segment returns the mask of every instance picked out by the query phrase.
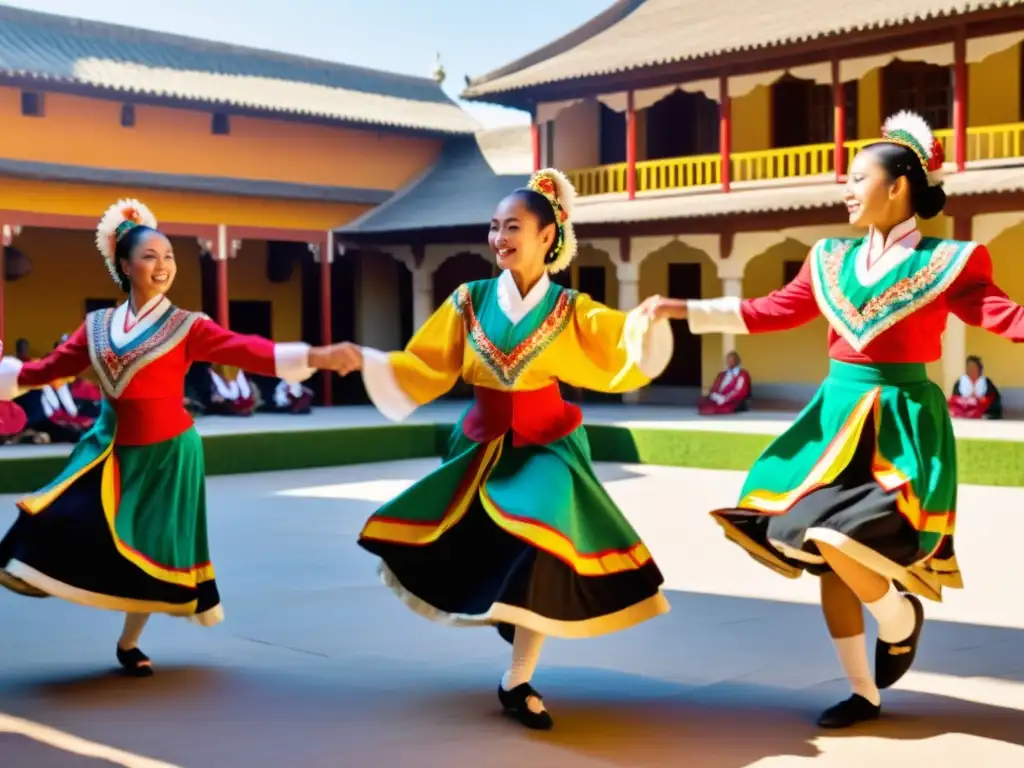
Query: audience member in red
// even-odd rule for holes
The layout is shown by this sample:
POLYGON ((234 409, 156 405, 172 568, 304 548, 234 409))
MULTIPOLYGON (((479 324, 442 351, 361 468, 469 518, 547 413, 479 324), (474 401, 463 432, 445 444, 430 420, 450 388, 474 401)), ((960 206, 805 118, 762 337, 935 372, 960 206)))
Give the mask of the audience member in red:
POLYGON ((214 365, 209 370, 212 386, 210 397, 211 403, 206 409, 206 415, 222 415, 251 416, 255 411, 258 404, 255 397, 254 392, 245 375, 240 369, 234 367, 214 365))
POLYGON ((723 415, 748 410, 751 393, 751 382, 749 374, 742 368, 739 355, 733 351, 726 355, 726 369, 718 374, 708 394, 699 401, 698 412, 702 415, 723 415))
POLYGON ((947 401, 950 414, 954 418, 987 419, 1002 419, 1001 397, 997 388, 983 373, 984 368, 980 357, 971 355, 966 359, 966 371, 954 385, 950 396, 947 401))

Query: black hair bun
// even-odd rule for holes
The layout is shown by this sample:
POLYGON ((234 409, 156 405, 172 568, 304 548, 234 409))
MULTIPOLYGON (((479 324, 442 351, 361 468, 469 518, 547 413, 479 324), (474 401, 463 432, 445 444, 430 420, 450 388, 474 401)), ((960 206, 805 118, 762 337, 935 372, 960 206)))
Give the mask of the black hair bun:
POLYGON ((912 202, 915 213, 921 218, 926 220, 935 218, 942 212, 946 204, 947 196, 941 185, 931 186, 924 185, 918 186, 912 187, 912 202))

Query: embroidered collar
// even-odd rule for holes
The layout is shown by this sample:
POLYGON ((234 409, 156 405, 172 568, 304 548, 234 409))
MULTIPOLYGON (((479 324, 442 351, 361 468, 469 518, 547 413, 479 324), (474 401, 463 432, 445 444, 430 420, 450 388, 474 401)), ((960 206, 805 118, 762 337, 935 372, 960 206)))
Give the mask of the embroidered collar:
POLYGON ((513 325, 517 324, 531 311, 538 306, 545 296, 550 286, 550 280, 546 271, 529 291, 525 297, 521 295, 510 270, 504 270, 498 278, 497 297, 499 307, 503 313, 513 325))
POLYGON ((855 257, 857 277, 862 285, 869 286, 874 284, 892 269, 896 267, 912 255, 922 238, 915 218, 911 217, 893 228, 886 237, 872 227, 855 257))
POLYGON ((156 322, 160 320, 172 304, 166 296, 161 294, 148 301, 137 313, 133 312, 130 306, 130 301, 126 301, 115 310, 110 329, 111 337, 115 346, 123 347, 131 343, 147 332, 156 322))

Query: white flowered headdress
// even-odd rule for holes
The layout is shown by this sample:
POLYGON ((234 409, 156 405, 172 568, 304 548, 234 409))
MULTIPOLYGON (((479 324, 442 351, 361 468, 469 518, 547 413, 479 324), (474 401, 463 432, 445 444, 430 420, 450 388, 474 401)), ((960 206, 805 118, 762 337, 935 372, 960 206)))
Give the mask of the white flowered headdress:
POLYGON ((554 250, 554 260, 546 265, 549 272, 556 273, 568 267, 576 256, 578 245, 571 216, 576 195, 575 188, 566 176, 556 169, 548 168, 536 172, 529 181, 528 188, 544 196, 553 206, 557 232, 554 250))
POLYGON ((943 143, 936 138, 927 122, 919 114, 905 110, 893 115, 887 119, 882 129, 882 141, 893 143, 909 148, 919 159, 931 186, 941 185, 946 169, 943 143))
POLYGON ((156 218, 144 204, 135 199, 121 199, 107 209, 96 228, 96 246, 104 259, 108 270, 117 285, 122 285, 122 276, 119 271, 115 254, 118 242, 136 227, 143 226, 156 230, 158 225, 156 218))

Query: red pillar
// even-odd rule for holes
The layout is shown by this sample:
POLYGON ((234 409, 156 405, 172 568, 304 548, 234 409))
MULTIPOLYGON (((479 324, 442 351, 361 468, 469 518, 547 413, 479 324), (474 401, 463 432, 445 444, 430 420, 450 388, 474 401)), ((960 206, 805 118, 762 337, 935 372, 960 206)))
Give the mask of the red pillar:
MULTIPOLYGON (((328 232, 323 243, 319 244, 320 250, 319 260, 320 272, 320 301, 321 323, 321 344, 326 346, 332 344, 332 296, 331 289, 332 265, 334 254, 334 244, 333 233, 328 232)), ((328 371, 323 371, 323 404, 330 407, 333 403, 332 390, 334 372, 328 371)))
POLYGON ((216 260, 217 315, 216 322, 225 328, 229 328, 229 318, 228 263, 231 247, 228 237, 228 231, 226 225, 218 225, 218 238, 216 260))
POLYGON ((626 125, 626 188, 628 199, 633 200, 636 196, 636 129, 635 94, 631 89, 627 96, 626 125))
POLYGON ((14 233, 14 226, 0 222, 0 343, 2 343, 5 337, 5 325, 4 321, 5 315, 5 286, 6 262, 3 249, 9 246, 13 243, 14 233))
POLYGON ((846 119, 845 110, 845 92, 840 73, 840 64, 838 58, 833 58, 831 65, 833 99, 834 109, 834 137, 835 173, 837 183, 841 183, 846 175, 845 126, 846 119))
POLYGON ((965 242, 971 241, 973 230, 973 217, 969 214, 959 213, 954 216, 953 225, 954 232, 953 235, 954 239, 965 242))
POLYGON ((541 150, 540 127, 537 121, 537 109, 532 110, 531 135, 533 162, 533 170, 535 172, 541 169, 541 150))
POLYGON ((958 26, 954 41, 954 103, 953 107, 954 147, 956 168, 958 172, 964 172, 967 158, 967 109, 968 87, 968 71, 966 57, 966 29, 962 26, 958 26))
POLYGON ((720 80, 720 175, 722 191, 729 192, 731 187, 731 99, 729 95, 728 77, 723 75, 720 80))

